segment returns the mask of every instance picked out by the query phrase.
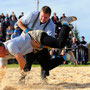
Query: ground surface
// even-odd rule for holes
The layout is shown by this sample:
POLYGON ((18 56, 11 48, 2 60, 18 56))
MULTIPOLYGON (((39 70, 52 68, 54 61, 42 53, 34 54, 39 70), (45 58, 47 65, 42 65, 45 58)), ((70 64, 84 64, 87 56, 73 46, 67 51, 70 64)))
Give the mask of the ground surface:
POLYGON ((20 78, 19 69, 17 68, 7 68, 7 69, 3 71, 4 70, 0 70, 0 90, 90 90, 90 67, 58 67, 54 69, 51 71, 50 72, 50 76, 48 78, 48 83, 41 82, 40 77, 40 67, 33 67, 30 73, 29 72, 26 78, 25 84, 19 84, 18 82, 19 76, 20 78))

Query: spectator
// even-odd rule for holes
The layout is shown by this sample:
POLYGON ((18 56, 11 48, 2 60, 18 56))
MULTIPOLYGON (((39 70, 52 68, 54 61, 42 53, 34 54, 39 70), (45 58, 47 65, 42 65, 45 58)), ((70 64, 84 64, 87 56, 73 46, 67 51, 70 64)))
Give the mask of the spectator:
POLYGON ((3 37, 2 28, 2 23, 0 23, 0 41, 3 41, 3 37))
POLYGON ((23 14, 25 13, 21 12, 21 16, 20 14, 19 19, 23 16, 25 15, 23 14))
POLYGON ((88 53, 87 42, 85 41, 85 37, 83 36, 82 35, 80 44, 81 46, 81 58, 82 64, 87 64, 88 58, 88 53))
POLYGON ((50 50, 51 59, 55 58, 57 55, 58 54, 58 50, 53 48, 50 50))
POLYGON ((79 42, 75 40, 77 39, 74 37, 72 39, 72 46, 71 47, 74 54, 77 60, 78 64, 80 64, 79 52, 78 45, 79 47, 79 42))
POLYGON ((55 29, 55 37, 58 37, 57 33, 58 35, 57 30, 57 25, 59 21, 58 15, 57 17, 55 12, 54 11, 52 18, 53 23, 54 21, 55 29))
POLYGON ((2 27, 3 31, 2 29, 3 33, 3 38, 5 42, 6 40, 6 30, 10 24, 10 23, 7 17, 5 17, 5 19, 3 23, 2 22, 2 27))
POLYGON ((1 23, 1 19, 2 19, 0 14, 0 21, 1 23))
POLYGON ((11 36, 11 40, 12 39, 16 37, 21 36, 18 34, 18 30, 14 30, 14 32, 11 36))
POLYGON ((55 11, 52 17, 52 22, 53 20, 54 24, 58 24, 57 23, 59 20, 58 15, 57 17, 55 11))
POLYGON ((16 37, 20 36, 20 33, 18 29, 18 26, 14 26, 15 29, 13 34, 11 35, 11 39, 15 38, 16 37))
POLYGON ((7 14, 6 13, 5 18, 7 18, 9 21, 9 15, 7 14))
POLYGON ((12 27, 14 31, 14 26, 17 21, 15 18, 15 16, 12 16, 10 22, 11 27, 12 25, 12 27))
POLYGON ((10 16, 10 20, 13 20, 11 19, 13 15, 14 16, 16 21, 17 19, 17 18, 15 14, 14 13, 13 11, 12 14, 10 16))
POLYGON ((5 17, 3 13, 2 14, 1 12, 1 17, 4 21, 5 17))
POLYGON ((60 18, 60 20, 66 18, 65 14, 64 12, 60 18))
POLYGON ((2 17, 1 19, 1 23, 5 22, 4 21, 2 17))
POLYGON ((8 26, 6 33, 6 41, 10 39, 11 39, 11 34, 12 36, 13 32, 12 26, 8 26))
POLYGON ((65 61, 62 63, 65 64, 66 62, 66 58, 65 51, 63 49, 60 54, 61 56, 62 54, 62 58, 63 57, 65 61))

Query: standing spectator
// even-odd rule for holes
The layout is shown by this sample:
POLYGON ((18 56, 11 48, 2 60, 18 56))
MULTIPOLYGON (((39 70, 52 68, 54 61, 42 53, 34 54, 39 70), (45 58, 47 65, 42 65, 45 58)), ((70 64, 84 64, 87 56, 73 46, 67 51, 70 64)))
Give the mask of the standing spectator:
POLYGON ((2 24, 3 37, 4 41, 6 41, 6 30, 10 24, 9 20, 6 16, 5 19, 3 23, 2 24))
POLYGON ((80 44, 82 49, 81 48, 82 52, 81 50, 81 56, 82 64, 87 64, 88 58, 88 53, 87 42, 85 41, 85 37, 83 36, 82 35, 80 44))
POLYGON ((1 23, 1 19, 2 19, 0 14, 0 21, 1 23))
POLYGON ((10 25, 11 25, 13 30, 14 30, 14 26, 17 21, 15 18, 15 16, 12 16, 10 21, 10 25))
POLYGON ((5 18, 7 18, 9 21, 9 15, 7 14, 6 13, 5 18))
POLYGON ((52 22, 53 20, 54 24, 58 24, 57 23, 59 20, 58 15, 57 17, 55 11, 52 17, 52 22))
POLYGON ((12 14, 10 16, 10 21, 13 15, 14 16, 16 21, 17 19, 17 18, 15 14, 14 13, 13 11, 12 14))
POLYGON ((55 12, 52 17, 52 21, 54 22, 55 28, 55 37, 57 38, 61 28, 60 26, 61 24, 59 21, 58 15, 57 17, 55 12))
POLYGON ((74 54, 77 60, 78 64, 80 64, 79 51, 79 47, 78 49, 79 42, 75 40, 77 39, 74 37, 72 39, 72 46, 71 47, 74 54))
POLYGON ((2 28, 2 23, 0 21, 0 41, 3 41, 3 37, 2 28))
POLYGON ((66 18, 65 14, 64 12, 60 18, 60 20, 66 18))
POLYGON ((25 15, 23 14, 25 13, 21 12, 21 16, 20 14, 19 19, 23 16, 25 15))
POLYGON ((57 31, 57 27, 59 20, 58 15, 57 17, 55 12, 54 11, 52 18, 51 18, 54 23, 55 27, 55 37, 58 37, 57 33, 58 35, 57 31))
POLYGON ((6 33, 6 41, 10 39, 11 39, 11 34, 12 36, 13 32, 12 26, 8 26, 6 33))
POLYGON ((1 12, 1 17, 4 21, 5 17, 3 13, 2 14, 1 12))

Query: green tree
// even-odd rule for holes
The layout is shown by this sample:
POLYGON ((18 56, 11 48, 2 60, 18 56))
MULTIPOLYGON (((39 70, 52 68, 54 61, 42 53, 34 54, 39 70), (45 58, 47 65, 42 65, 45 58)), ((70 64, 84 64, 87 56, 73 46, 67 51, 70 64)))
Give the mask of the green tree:
POLYGON ((79 30, 78 31, 77 27, 76 25, 73 29, 74 38, 75 36, 77 40, 80 41, 79 30))

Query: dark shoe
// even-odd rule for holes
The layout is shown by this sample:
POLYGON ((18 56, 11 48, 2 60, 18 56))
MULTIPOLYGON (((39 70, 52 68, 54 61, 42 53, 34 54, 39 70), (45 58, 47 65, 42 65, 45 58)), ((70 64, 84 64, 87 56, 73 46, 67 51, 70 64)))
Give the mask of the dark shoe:
POLYGON ((49 71, 45 71, 45 70, 41 68, 41 80, 45 79, 47 75, 48 77, 49 75, 49 71))

